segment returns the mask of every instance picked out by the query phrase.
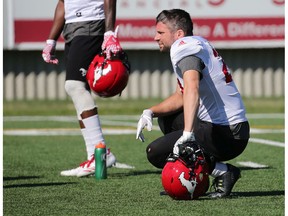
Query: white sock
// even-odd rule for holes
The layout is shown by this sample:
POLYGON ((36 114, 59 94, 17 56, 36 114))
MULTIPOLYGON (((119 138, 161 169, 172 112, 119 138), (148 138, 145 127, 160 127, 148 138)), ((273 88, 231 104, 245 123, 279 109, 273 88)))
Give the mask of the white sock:
POLYGON ((91 155, 91 151, 90 149, 91 145, 93 145, 93 143, 91 143, 91 141, 89 135, 89 134, 86 128, 81 128, 81 132, 85 142, 86 149, 87 155, 87 157, 88 161, 91 157, 93 153, 91 155))
POLYGON ((86 147, 88 159, 94 154, 95 146, 96 145, 101 142, 104 143, 106 143, 105 142, 102 131, 99 116, 97 115, 96 115, 83 119, 82 120, 86 130, 88 139, 89 140, 86 144, 86 147))
POLYGON ((226 164, 218 162, 217 161, 214 169, 213 172, 212 170, 211 176, 215 178, 216 177, 218 177, 222 175, 228 171, 228 168, 226 164))

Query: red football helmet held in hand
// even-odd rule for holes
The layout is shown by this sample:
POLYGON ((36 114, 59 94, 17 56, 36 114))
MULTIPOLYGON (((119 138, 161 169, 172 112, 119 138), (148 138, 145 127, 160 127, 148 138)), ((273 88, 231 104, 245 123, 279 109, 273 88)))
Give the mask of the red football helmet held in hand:
POLYGON ((104 54, 100 54, 95 56, 88 69, 86 76, 89 85, 92 91, 96 94, 101 97, 112 97, 120 93, 124 90, 127 85, 129 77, 130 70, 130 66, 127 55, 124 51, 123 51, 114 55, 110 59, 106 59, 104 54))
POLYGON ((207 163, 204 158, 203 154, 197 155, 192 155, 194 163, 189 162, 189 165, 180 157, 174 155, 169 157, 165 166, 162 171, 162 184, 167 194, 172 198, 178 200, 192 200, 204 195, 209 187, 209 168, 207 163))

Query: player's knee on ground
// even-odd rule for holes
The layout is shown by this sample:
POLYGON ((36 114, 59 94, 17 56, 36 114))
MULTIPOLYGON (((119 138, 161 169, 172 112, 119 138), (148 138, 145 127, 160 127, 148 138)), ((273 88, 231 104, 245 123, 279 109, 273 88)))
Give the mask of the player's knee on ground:
POLYGON ((146 150, 147 156, 148 161, 154 166, 158 168, 163 168, 165 166, 168 155, 165 155, 157 150, 157 148, 153 147, 152 142, 151 144, 147 146, 146 150))
POLYGON ((173 151, 174 145, 175 143, 183 133, 183 132, 182 128, 181 130, 171 132, 155 140, 147 146, 146 150, 147 156, 147 158, 151 164, 158 168, 162 168, 166 165, 166 161, 169 156, 173 151))

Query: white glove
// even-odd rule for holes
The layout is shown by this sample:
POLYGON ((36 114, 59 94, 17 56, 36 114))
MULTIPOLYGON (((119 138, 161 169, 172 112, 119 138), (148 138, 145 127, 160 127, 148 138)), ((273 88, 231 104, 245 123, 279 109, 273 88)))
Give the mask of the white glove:
POLYGON ((186 142, 191 141, 195 141, 195 137, 193 132, 191 132, 183 131, 183 132, 182 136, 178 139, 174 145, 173 152, 173 154, 178 155, 179 155, 179 145, 180 145, 186 142))
POLYGON ((116 54, 122 50, 120 43, 118 39, 118 32, 119 26, 117 26, 115 30, 115 32, 111 31, 108 31, 104 33, 104 39, 102 45, 102 49, 105 54, 107 59, 111 59, 111 53, 116 54))
POLYGON ((145 141, 144 136, 142 132, 142 130, 146 127, 149 132, 150 130, 151 132, 152 128, 153 112, 149 109, 145 109, 142 114, 138 122, 137 128, 136 139, 138 139, 142 141, 143 142, 145 141))
POLYGON ((57 64, 58 64, 58 60, 55 56, 56 42, 55 40, 49 39, 47 41, 46 39, 46 44, 42 52, 42 56, 44 61, 48 63, 57 64))

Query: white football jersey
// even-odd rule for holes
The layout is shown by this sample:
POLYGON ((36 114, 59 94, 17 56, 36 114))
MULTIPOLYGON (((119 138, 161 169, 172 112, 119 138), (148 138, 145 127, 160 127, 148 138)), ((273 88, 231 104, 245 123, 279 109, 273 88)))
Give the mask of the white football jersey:
POLYGON ((178 83, 182 91, 184 86, 183 75, 178 65, 179 61, 185 57, 194 55, 201 59, 205 65, 205 67, 202 71, 202 78, 200 81, 199 89, 200 103, 198 114, 198 116, 201 120, 222 125, 230 125, 242 122, 248 120, 245 116, 245 108, 239 92, 233 80, 229 69, 217 52, 209 43, 206 39, 198 36, 190 36, 188 37, 181 38, 174 42, 170 51, 170 55, 174 71, 178 80, 178 83))
POLYGON ((65 23, 69 23, 87 21, 98 20, 105 19, 104 10, 104 0, 66 0, 64 1, 65 13, 65 23))

